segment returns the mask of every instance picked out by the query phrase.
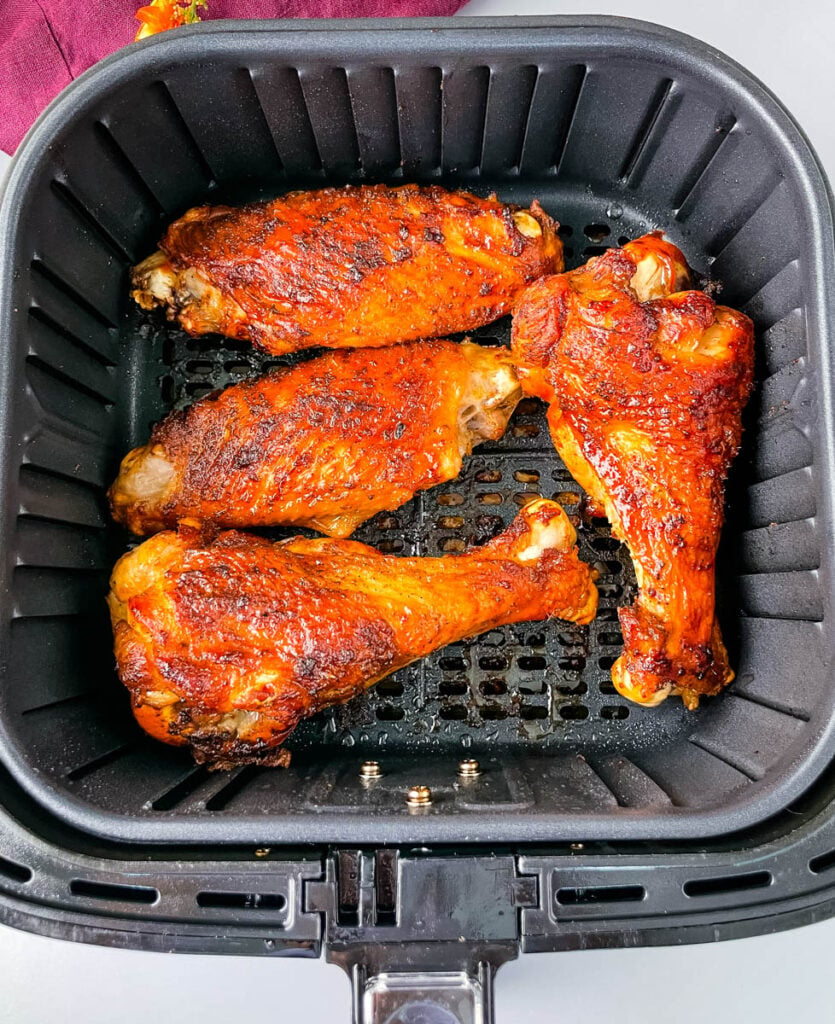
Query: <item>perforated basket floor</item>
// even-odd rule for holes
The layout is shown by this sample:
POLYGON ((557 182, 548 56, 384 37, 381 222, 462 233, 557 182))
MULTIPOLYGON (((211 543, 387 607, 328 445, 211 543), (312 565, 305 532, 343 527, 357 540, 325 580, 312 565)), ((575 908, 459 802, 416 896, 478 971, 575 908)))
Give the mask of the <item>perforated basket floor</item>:
MULTIPOLYGON (((832 525, 827 277, 832 267, 831 217, 825 185, 801 136, 775 103, 742 71, 650 30, 564 22, 541 25, 412 27, 277 30, 254 23, 202 28, 128 52, 91 72, 52 108, 20 151, 4 197, 0 235, 7 256, 0 294, 4 336, 3 509, 6 544, 0 755, 23 787, 51 811, 88 832, 140 841, 476 840, 685 837, 735 830, 778 811, 817 776, 832 752, 833 689, 829 684, 832 525), (115 676, 103 598, 110 568, 128 539, 108 521, 103 493, 123 455, 167 409, 277 363, 217 337, 195 340, 130 307, 126 269, 152 249, 165 223, 198 202, 238 201, 324 183, 437 181, 528 204, 535 197, 561 222, 569 266, 646 229, 663 228, 699 272, 723 284, 722 299, 754 317, 758 336, 758 387, 729 493, 729 515, 720 563, 720 611, 739 678, 725 694, 691 715, 672 699, 653 712, 634 708, 614 693, 608 672, 622 645, 615 609, 634 597, 633 569, 604 522, 587 517, 579 490, 552 450, 539 403, 522 402, 503 441, 478 448, 459 478, 366 525, 356 536, 396 555, 450 553, 493 536, 532 495, 558 496, 580 527, 582 555, 601 570, 601 612, 588 630, 556 622, 509 627, 449 648, 391 677, 362 698, 304 724, 292 738, 292 767, 211 774, 139 733, 115 676), (410 813, 402 796, 411 782, 431 785, 435 801, 425 814, 410 813), (477 781, 461 784, 454 769, 461 756, 476 754, 485 770, 477 781), (358 779, 358 764, 370 755, 382 762, 385 777, 369 787, 358 779)), ((505 342, 507 321, 478 332, 483 343, 505 342)))

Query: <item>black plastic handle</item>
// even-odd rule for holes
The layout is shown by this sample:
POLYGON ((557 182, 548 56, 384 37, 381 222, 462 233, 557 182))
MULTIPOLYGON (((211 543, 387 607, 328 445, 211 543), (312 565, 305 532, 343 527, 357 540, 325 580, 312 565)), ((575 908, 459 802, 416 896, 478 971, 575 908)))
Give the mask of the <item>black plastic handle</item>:
POLYGON ((324 947, 327 960, 340 965, 352 978, 355 1024, 493 1024, 493 979, 498 966, 518 956, 519 909, 538 904, 537 880, 518 876, 513 856, 450 856, 402 855, 396 850, 378 850, 371 854, 356 850, 338 850, 327 860, 325 879, 307 883, 305 909, 325 915, 324 947))

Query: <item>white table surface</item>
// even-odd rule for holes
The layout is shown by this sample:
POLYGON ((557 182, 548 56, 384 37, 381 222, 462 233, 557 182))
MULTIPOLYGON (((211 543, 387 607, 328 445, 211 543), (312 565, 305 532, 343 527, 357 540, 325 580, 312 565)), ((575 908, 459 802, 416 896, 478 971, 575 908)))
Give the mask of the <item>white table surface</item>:
MULTIPOLYGON (((529 955, 501 969, 496 982, 497 1021, 501 1024, 556 1024, 561 1021, 581 1021, 585 1024, 736 1024, 748 1020, 763 1024, 835 1021, 831 975, 835 938, 835 920, 787 933, 713 945, 529 955)), ((42 938, 0 926, 0 1024, 152 1024, 157 1021, 192 1024, 226 1024, 234 1020, 282 1021, 286 1024, 347 1024, 350 1017, 349 984, 339 969, 316 961, 173 955, 116 950, 42 938)), ((725 51, 760 77, 786 104, 802 124, 835 182, 835 123, 833 119, 835 11, 833 0, 810 0, 794 4, 781 0, 710 0, 676 5, 667 0, 626 0, 622 2, 535 0, 471 0, 463 15, 550 14, 613 14, 655 21, 699 37, 725 51)))

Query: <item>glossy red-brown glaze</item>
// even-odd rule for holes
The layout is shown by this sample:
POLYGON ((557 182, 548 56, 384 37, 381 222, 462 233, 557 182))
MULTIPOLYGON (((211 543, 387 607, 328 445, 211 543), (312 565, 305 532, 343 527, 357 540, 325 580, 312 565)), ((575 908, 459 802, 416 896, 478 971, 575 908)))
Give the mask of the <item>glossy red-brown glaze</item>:
POLYGON ((597 596, 592 571, 577 558, 574 530, 558 504, 540 499, 527 506, 503 534, 471 553, 443 558, 395 558, 353 541, 297 538, 278 543, 230 530, 209 541, 190 528, 158 534, 124 556, 114 568, 109 599, 119 675, 131 692, 138 720, 151 734, 166 742, 190 745, 197 758, 219 768, 248 762, 282 763, 287 756, 277 748, 302 718, 348 699, 396 669, 447 644, 506 623, 557 616, 586 624, 595 614, 597 596))
POLYGON ((420 490, 458 476, 464 455, 483 440, 500 438, 521 393, 508 350, 433 340, 378 349, 334 352, 229 388, 168 417, 155 428, 148 444, 129 453, 109 494, 114 517, 137 533, 147 534, 189 518, 226 527, 285 525, 308 526, 334 536, 348 536, 359 523, 379 511, 396 509, 420 490))
POLYGON ((654 234, 594 259, 576 271, 543 279, 528 288, 514 316, 513 349, 524 390, 550 403, 549 422, 556 446, 570 471, 588 492, 594 506, 609 517, 614 534, 629 545, 640 589, 634 605, 619 610, 625 651, 613 668, 613 680, 621 693, 641 703, 653 705, 671 693, 679 693, 690 708, 696 706, 700 696, 715 693, 734 677, 715 617, 715 558, 723 517, 724 480, 741 438, 741 413, 753 383, 753 331, 751 321, 741 313, 716 305, 704 292, 677 291, 685 264, 680 252, 654 234), (641 292, 658 297, 643 302, 641 292))
POLYGON ((524 286, 539 277, 562 269, 562 252, 555 224, 536 203, 526 210, 438 186, 389 188, 381 185, 300 192, 240 208, 198 207, 170 225, 159 246, 169 261, 163 268, 171 280, 169 294, 153 296, 144 264, 134 271, 134 297, 145 307, 163 303, 189 333, 218 332, 251 342, 275 354, 313 347, 379 346, 476 328, 506 314, 524 286))

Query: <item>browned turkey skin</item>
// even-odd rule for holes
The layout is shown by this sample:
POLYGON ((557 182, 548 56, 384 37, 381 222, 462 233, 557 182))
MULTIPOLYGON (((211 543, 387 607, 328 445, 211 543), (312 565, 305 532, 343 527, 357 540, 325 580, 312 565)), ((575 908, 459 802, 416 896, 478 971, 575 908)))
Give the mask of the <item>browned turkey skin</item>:
POLYGON ((577 558, 575 530, 558 504, 540 498, 524 508, 506 531, 482 547, 465 554, 440 558, 396 558, 354 541, 294 538, 277 543, 231 530, 207 541, 198 530, 159 533, 122 557, 113 570, 109 600, 119 676, 130 691, 136 720, 152 735, 167 743, 189 746, 197 760, 221 769, 247 763, 284 764, 288 757, 281 745, 302 718, 347 700, 400 667, 450 643, 511 622, 557 617, 588 624, 596 612, 597 596, 592 570, 577 558))
POLYGON ((334 351, 291 368, 230 387, 216 396, 200 400, 184 412, 173 413, 154 429, 149 443, 127 454, 109 494, 113 516, 137 534, 149 534, 188 518, 224 527, 305 526, 333 536, 346 536, 375 513, 400 507, 418 491, 457 477, 465 456, 480 442, 500 438, 522 393, 507 350, 438 340, 374 349, 334 351))
POLYGON ((612 669, 612 680, 621 694, 641 704, 656 705, 671 694, 680 695, 688 707, 695 708, 701 696, 715 694, 734 678, 715 613, 715 558, 723 519, 724 481, 742 435, 741 413, 751 390, 753 374, 753 325, 742 313, 717 305, 703 292, 684 291, 689 273, 681 252, 658 235, 648 235, 592 260, 575 271, 542 279, 525 292, 514 317, 512 346, 524 390, 550 403, 549 423, 554 443, 567 467, 612 525, 613 533, 629 546, 640 590, 634 605, 619 610, 625 650, 612 669))
POLYGON ((393 189, 380 185, 291 193, 280 198, 239 208, 203 207, 192 209, 169 227, 158 250, 133 270, 133 298, 145 309, 161 306, 191 335, 215 332, 250 342, 271 353, 285 353, 315 347, 372 347, 472 330, 507 314, 523 288, 538 277, 562 269, 562 249, 553 220, 535 202, 528 210, 436 186, 407 185, 393 189))

